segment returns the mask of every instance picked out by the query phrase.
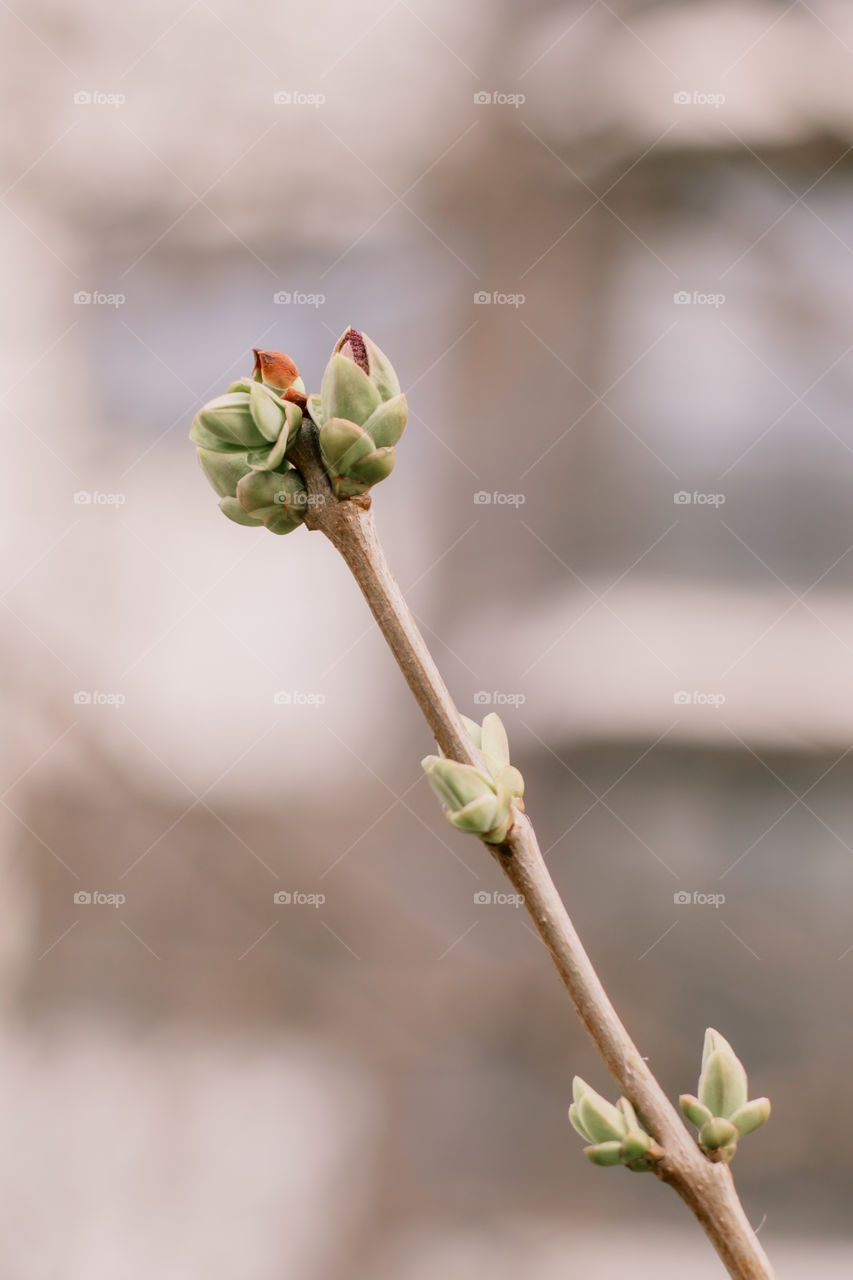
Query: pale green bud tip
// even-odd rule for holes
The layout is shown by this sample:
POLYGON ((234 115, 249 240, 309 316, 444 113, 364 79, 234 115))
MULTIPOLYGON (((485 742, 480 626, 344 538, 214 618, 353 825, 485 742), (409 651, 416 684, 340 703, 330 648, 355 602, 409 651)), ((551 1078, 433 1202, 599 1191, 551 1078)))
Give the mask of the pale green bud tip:
POLYGON ((758 1128, 768 1120, 771 1112, 771 1104, 769 1098, 762 1097, 751 1101, 734 1113, 731 1117, 731 1123, 736 1126, 740 1135, 744 1136, 758 1128))
POLYGON ((613 1140, 596 1144, 584 1148, 584 1153, 591 1162, 602 1167, 611 1167, 622 1163, 621 1150, 621 1142, 613 1140))
POLYGON ((679 1104, 684 1115, 698 1128, 713 1118, 712 1113, 694 1095, 684 1094, 679 1097, 679 1104))
POLYGON ((747 1103, 747 1077, 745 1069, 725 1040, 722 1047, 713 1049, 705 1058, 699 1082, 698 1099, 714 1116, 727 1118, 747 1103))

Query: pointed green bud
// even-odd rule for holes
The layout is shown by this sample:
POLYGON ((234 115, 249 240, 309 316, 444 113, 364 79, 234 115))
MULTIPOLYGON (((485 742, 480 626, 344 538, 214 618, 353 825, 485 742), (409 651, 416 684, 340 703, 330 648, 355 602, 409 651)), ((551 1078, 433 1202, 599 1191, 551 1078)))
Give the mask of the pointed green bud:
POLYGON ((227 389, 228 394, 239 392, 250 393, 253 385, 253 379, 247 378, 241 378, 231 383, 227 389))
POLYGON ((604 1167, 611 1167, 622 1163, 621 1146, 620 1141, 606 1141, 584 1148, 584 1154, 592 1163, 604 1167))
POLYGON ((322 397, 318 394, 313 394, 307 397, 308 403, 308 411, 311 418, 318 428, 322 426, 325 420, 322 410, 322 397))
POLYGON ((242 451, 210 449, 198 447, 197 452, 198 460, 209 482, 217 494, 222 497, 235 497, 238 483, 250 469, 246 453, 242 451))
POLYGON ((620 1144, 620 1158, 623 1163, 630 1164, 637 1162, 644 1162, 652 1145, 652 1138, 639 1128, 631 1128, 620 1144))
POLYGON ((703 1068, 711 1054, 719 1050, 727 1050, 734 1055, 734 1051, 731 1045, 719 1032, 712 1028, 707 1028, 705 1034, 703 1044, 702 1065, 703 1068))
POLYGON ((679 1097, 679 1105, 684 1115, 698 1128, 713 1118, 712 1114, 709 1109, 701 1104, 699 1099, 692 1095, 684 1094, 679 1097))
POLYGON ((570 1122, 578 1134, 587 1142, 592 1142, 592 1138, 583 1125, 579 1115, 577 1102, 573 1102, 569 1108, 569 1116, 570 1122))
POLYGON ((278 441, 285 418, 284 406, 262 382, 253 381, 249 392, 251 413, 255 423, 265 440, 271 443, 278 441))
POLYGON ((709 1152, 737 1143, 739 1133, 736 1127, 728 1120, 721 1118, 714 1118, 702 1126, 699 1135, 700 1145, 709 1152))
POLYGON ((207 403, 197 415, 200 425, 211 434, 227 444, 238 445, 249 448, 258 447, 264 443, 265 438, 256 425, 251 412, 249 393, 236 392, 218 397, 207 403))
POLYGON ((747 1100, 747 1077, 744 1068, 727 1043, 726 1047, 713 1050, 705 1060, 700 1077, 698 1091, 699 1102, 716 1117, 729 1118, 732 1113, 744 1106, 747 1100))
POLYGON ((490 792, 470 802, 463 807, 452 812, 448 811, 448 817, 453 826, 463 832, 480 836, 490 835, 498 823, 500 818, 498 797, 490 792))
POLYGON ((367 420, 380 403, 380 394, 367 375, 357 364, 341 355, 333 355, 326 368, 321 387, 322 412, 324 419, 344 418, 360 426, 367 420))
POLYGON ((509 799, 520 798, 524 792, 524 779, 519 770, 509 764, 495 775, 494 781, 499 794, 504 795, 509 799))
POLYGON ((372 486, 389 476, 394 468, 396 457, 396 449, 388 447, 376 450, 356 462, 348 464, 347 473, 353 478, 359 480, 368 485, 372 486))
POLYGON ((742 1107, 731 1115, 730 1120, 737 1129, 740 1135, 744 1136, 753 1131, 765 1123, 771 1114, 771 1104, 769 1098, 762 1097, 748 1102, 742 1107))
POLYGON ((496 798, 490 780, 474 767, 444 758, 432 755, 426 757, 421 762, 432 788, 440 799, 451 811, 455 811, 484 796, 496 798))
POLYGON ((590 1086, 579 1076, 574 1076, 572 1084, 573 1086, 573 1100, 575 1104, 579 1104, 581 1099, 585 1094, 593 1092, 590 1086))
POLYGON ((375 448, 372 438, 360 427, 353 422, 343 418, 329 417, 325 422, 319 433, 319 439, 322 456, 327 469, 333 474, 341 475, 346 473, 353 464, 373 453, 375 448))
POLYGON ((494 774, 510 764, 510 754, 507 734, 499 715, 493 712, 486 715, 482 724, 482 749, 485 760, 490 770, 494 774))
POLYGON ((264 522, 249 515, 241 506, 236 497, 223 497, 219 505, 222 512, 235 523, 246 526, 261 527, 264 522))
POLYGON ((616 1104, 617 1108, 621 1111, 626 1123, 629 1132, 632 1130, 640 1130, 639 1122, 635 1111, 632 1105, 628 1099, 624 1097, 620 1097, 616 1104))
POLYGON ((593 1090, 589 1090, 578 1102, 578 1115, 585 1129, 595 1142, 606 1142, 612 1140, 621 1140, 627 1130, 624 1114, 593 1090))
POLYGON ((403 433, 407 422, 407 403, 404 395, 400 394, 380 404, 363 424, 364 429, 369 433, 377 447, 393 446, 397 444, 403 433))
POLYGON ((366 334, 348 326, 334 347, 334 354, 340 354, 360 367, 370 378, 379 393, 382 400, 389 400, 400 393, 400 384, 393 367, 385 354, 366 334))
POLYGON ((482 739, 482 733, 481 726, 475 721, 466 716, 462 715, 460 717, 471 740, 477 749, 481 749, 482 739))

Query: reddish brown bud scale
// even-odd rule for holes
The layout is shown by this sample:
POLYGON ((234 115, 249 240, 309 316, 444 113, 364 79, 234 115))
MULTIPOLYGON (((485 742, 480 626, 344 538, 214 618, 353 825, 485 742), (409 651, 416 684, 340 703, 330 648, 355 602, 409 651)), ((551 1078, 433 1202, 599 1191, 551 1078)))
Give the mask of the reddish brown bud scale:
POLYGON ((254 373, 266 385, 277 391, 282 392, 288 390, 299 376, 299 371, 291 359, 282 352, 253 349, 255 358, 254 373))

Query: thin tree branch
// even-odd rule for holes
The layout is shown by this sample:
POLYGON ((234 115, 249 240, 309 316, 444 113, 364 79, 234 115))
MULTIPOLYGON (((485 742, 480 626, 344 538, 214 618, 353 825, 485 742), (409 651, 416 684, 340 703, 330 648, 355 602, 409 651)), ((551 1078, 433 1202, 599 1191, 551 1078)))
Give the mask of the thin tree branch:
MULTIPOLYGON (((515 888, 523 897, 524 904, 595 1046, 624 1096, 634 1105, 643 1124, 662 1149, 655 1173, 677 1191, 701 1224, 734 1280, 775 1280, 773 1269, 742 1208, 728 1165, 709 1161, 694 1141, 617 1014, 581 942, 544 862, 530 818, 516 807, 514 823, 502 845, 488 847, 515 888)), ((305 526, 322 531, 340 552, 354 576, 441 750, 451 759, 484 767, 389 566, 377 535, 369 498, 338 501, 332 492, 319 456, 315 428, 306 417, 300 435, 288 454, 304 478, 309 495, 305 526)))

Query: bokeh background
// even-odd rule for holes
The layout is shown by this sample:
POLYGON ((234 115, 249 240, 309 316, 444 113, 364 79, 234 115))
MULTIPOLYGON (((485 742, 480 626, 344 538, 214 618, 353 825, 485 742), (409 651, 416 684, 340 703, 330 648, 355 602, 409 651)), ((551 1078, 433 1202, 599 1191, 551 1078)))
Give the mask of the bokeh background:
POLYGON ((378 523, 399 577, 463 712, 503 714, 550 866, 616 1004, 671 1095, 695 1088, 703 1028, 714 1024, 734 1042, 775 1116, 737 1155, 738 1186, 783 1280, 850 1276, 853 681, 853 11, 840 1, 456 3, 440 0, 82 4, 3 4, 2 379, 2 697, 0 896, 2 1273, 11 1280, 218 1277, 251 1280, 539 1280, 595 1274, 710 1280, 723 1270, 678 1201, 655 1181, 589 1168, 565 1116, 575 1071, 603 1090, 608 1082, 522 912, 494 896, 506 887, 481 847, 448 828, 418 769, 431 740, 344 567, 318 535, 281 538, 226 523, 185 439, 197 406, 251 368, 251 346, 287 350, 315 389, 333 341, 352 322, 392 354, 412 409, 394 477, 375 492, 378 523))

